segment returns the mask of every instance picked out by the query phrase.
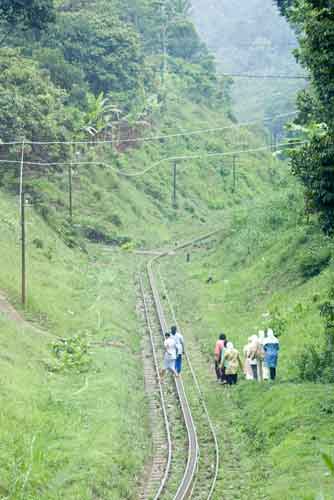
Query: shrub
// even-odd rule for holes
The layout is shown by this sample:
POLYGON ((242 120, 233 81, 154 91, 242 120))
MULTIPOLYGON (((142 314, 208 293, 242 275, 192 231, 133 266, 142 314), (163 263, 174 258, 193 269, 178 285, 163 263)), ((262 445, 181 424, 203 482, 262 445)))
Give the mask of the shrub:
POLYGON ((326 350, 324 351, 318 351, 313 345, 307 346, 297 359, 297 365, 299 373, 299 376, 302 380, 311 382, 334 383, 334 374, 333 353, 326 350))
POLYGON ((277 336, 280 337, 285 331, 287 327, 287 320, 282 314, 279 310, 278 308, 274 308, 270 313, 268 327, 272 329, 277 336))
POLYGON ((267 216, 266 219, 266 221, 269 226, 272 230, 277 230, 284 222, 284 217, 282 213, 281 212, 272 210, 267 216))
POLYGON ((320 314, 324 321, 324 344, 321 350, 318 350, 313 346, 306 347, 297 360, 300 376, 303 380, 314 381, 320 381, 326 383, 334 383, 334 317, 334 285, 332 285, 328 294, 328 300, 319 306, 320 314))
POLYGON ((302 257, 299 264, 299 269, 302 276, 307 279, 316 276, 321 273, 323 269, 327 267, 331 259, 331 251, 327 248, 322 248, 317 251, 313 249, 308 251, 302 257))
POLYGON ((111 236, 102 228, 97 227, 85 226, 87 227, 83 227, 83 233, 86 238, 91 241, 97 243, 103 243, 107 244, 110 240, 111 236))
POLYGON ((94 198, 98 201, 101 201, 102 199, 102 192, 97 190, 93 192, 93 194, 94 198))
POLYGON ((60 372, 73 371, 81 373, 86 372, 90 369, 92 362, 91 353, 90 355, 88 341, 86 335, 77 335, 70 338, 65 338, 59 339, 52 344, 52 352, 56 359, 56 364, 49 369, 52 371, 60 372))
POLYGON ((110 218, 110 222, 117 227, 121 227, 122 225, 122 221, 119 215, 115 213, 116 214, 112 214, 110 218))
POLYGON ((315 347, 310 345, 305 347, 305 348, 297 359, 297 365, 299 373, 300 378, 306 381, 315 382, 321 379, 322 374, 322 370, 321 353, 316 350, 315 347))
POLYGON ((73 225, 68 221, 63 221, 58 228, 58 233, 61 238, 64 242, 69 248, 74 248, 79 247, 85 251, 85 244, 79 231, 78 227, 73 225))
POLYGON ((127 236, 123 236, 108 232, 105 228, 96 226, 84 225, 86 226, 82 226, 82 229, 84 237, 95 243, 99 243, 107 245, 116 246, 121 246, 131 242, 131 238, 127 236))
POLYGON ((44 245, 43 241, 39 238, 34 238, 32 242, 35 246, 36 248, 41 249, 45 246, 44 245))

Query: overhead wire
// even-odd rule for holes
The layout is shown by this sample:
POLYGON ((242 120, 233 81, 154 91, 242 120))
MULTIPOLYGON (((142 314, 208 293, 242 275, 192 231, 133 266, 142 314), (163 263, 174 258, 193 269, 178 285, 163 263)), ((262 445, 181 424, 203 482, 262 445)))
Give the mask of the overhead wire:
POLYGON ((224 73, 220 76, 234 78, 256 79, 267 79, 288 80, 309 80, 311 76, 305 75, 268 75, 252 74, 232 73, 230 74, 224 73))
MULTIPOLYGON (((119 144, 141 142, 159 141, 165 139, 183 137, 198 135, 232 129, 246 127, 258 123, 270 121, 274 121, 280 118, 296 115, 299 111, 294 111, 273 116, 273 117, 264 118, 251 121, 238 123, 227 126, 193 130, 194 131, 179 132, 172 134, 164 134, 153 136, 135 138, 131 138, 119 140, 87 141, 25 141, 25 145, 91 145, 93 146, 101 144, 111 144, 115 143, 119 144)), ((23 140, 18 141, 0 142, 0 146, 21 145, 23 140)))
MULTIPOLYGON (((252 153, 264 151, 272 149, 272 145, 261 146, 261 147, 224 152, 206 153, 187 155, 167 156, 169 157, 162 158, 151 165, 140 171, 132 172, 125 172, 114 167, 108 163, 102 161, 60 162, 42 162, 26 161, 25 165, 44 167, 52 167, 61 166, 63 167, 71 165, 72 167, 77 166, 102 166, 113 171, 118 175, 125 177, 139 177, 144 175, 162 163, 173 161, 182 161, 200 159, 204 158, 225 157, 242 155, 248 153, 252 153)), ((310 141, 295 140, 288 143, 280 143, 276 145, 276 148, 302 145, 307 143, 310 141)), ((20 160, 0 160, 0 163, 20 164, 20 160)))

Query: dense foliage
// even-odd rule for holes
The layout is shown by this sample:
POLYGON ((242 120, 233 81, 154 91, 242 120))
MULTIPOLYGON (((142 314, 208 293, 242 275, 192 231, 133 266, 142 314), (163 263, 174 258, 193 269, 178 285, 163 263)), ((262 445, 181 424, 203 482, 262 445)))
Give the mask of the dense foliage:
POLYGON ((305 187, 306 206, 309 211, 319 214, 323 230, 330 235, 334 232, 334 177, 333 173, 334 161, 334 10, 333 2, 329 0, 305 0, 301 2, 293 1, 286 2, 278 1, 279 6, 300 34, 300 47, 296 54, 298 60, 310 73, 311 80, 309 88, 300 95, 298 103, 300 113, 297 122, 304 127, 305 137, 311 141, 298 151, 293 152, 292 157, 293 172, 302 180, 305 187), (291 9, 287 9, 290 5, 291 9))
POLYGON ((293 1, 294 0, 276 0, 276 2, 280 10, 280 11, 283 15, 287 13, 288 8, 292 5, 293 1))
MULTIPOLYGON (((2 70, 0 80, 0 95, 2 110, 0 121, 0 142, 25 139, 29 141, 58 141, 66 138, 87 139, 114 136, 118 121, 130 127, 135 123, 152 123, 167 108, 169 99, 177 94, 228 112, 229 104, 229 82, 218 78, 213 58, 201 40, 189 16, 191 4, 186 0, 157 1, 153 0, 97 0, 89 2, 85 0, 31 0, 27 2, 2 0, 0 4, 0 37, 3 41, 0 62, 2 70)), ((46 151, 26 150, 26 160, 44 157, 44 161, 58 157, 60 152, 54 146, 46 151)), ((2 158, 19 154, 15 148, 1 147, 2 158)))
POLYGON ((7 29, 11 29, 14 27, 18 27, 21 29, 35 29, 39 30, 46 26, 49 23, 54 20, 54 9, 53 0, 0 0, 0 19, 7 29))
POLYGON ((92 92, 96 95, 102 91, 106 93, 113 93, 126 95, 123 99, 130 99, 141 84, 142 60, 140 49, 139 39, 134 29, 123 23, 118 19, 110 16, 108 12, 101 12, 88 16, 86 12, 67 13, 60 16, 54 30, 45 37, 45 45, 62 52, 64 60, 77 71, 81 71, 92 92))
POLYGON ((320 314, 324 324, 324 331, 325 335, 324 344, 319 348, 316 344, 308 345, 301 354, 298 360, 298 364, 300 376, 302 379, 314 382, 320 381, 334 383, 334 377, 333 367, 334 363, 334 287, 332 286, 329 291, 327 300, 319 306, 320 314))
MULTIPOLYGON (((80 118, 76 109, 70 106, 65 107, 66 97, 66 92, 53 84, 48 74, 38 67, 38 63, 28 57, 24 57, 15 49, 0 49, 0 105, 1 109, 0 130, 0 142, 22 141, 23 139, 28 142, 37 141, 66 141, 74 132, 75 126, 80 127, 80 118)), ((27 156, 32 160, 48 161, 58 159, 66 154, 58 145, 51 145, 43 149, 39 145, 29 146, 25 147, 27 156)), ((13 160, 17 160, 19 152, 21 148, 20 144, 4 145, 0 150, 2 158, 9 157, 13 160)), ((17 171, 18 166, 9 165, 10 169, 17 171)), ((1 177, 6 170, 1 169, 1 177)))

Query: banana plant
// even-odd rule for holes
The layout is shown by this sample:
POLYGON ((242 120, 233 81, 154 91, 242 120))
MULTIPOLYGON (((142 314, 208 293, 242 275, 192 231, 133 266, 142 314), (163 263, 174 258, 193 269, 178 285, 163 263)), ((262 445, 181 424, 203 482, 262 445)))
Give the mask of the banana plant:
POLYGON ((190 16, 192 9, 192 5, 190 0, 172 0, 171 3, 173 6, 174 13, 180 16, 187 18, 190 16))
POLYGON ((105 96, 102 91, 97 97, 90 93, 87 98, 88 109, 85 115, 84 122, 85 122, 84 131, 89 133, 89 135, 95 138, 104 134, 109 129, 113 127, 119 120, 122 114, 122 110, 112 103, 110 97, 105 96))

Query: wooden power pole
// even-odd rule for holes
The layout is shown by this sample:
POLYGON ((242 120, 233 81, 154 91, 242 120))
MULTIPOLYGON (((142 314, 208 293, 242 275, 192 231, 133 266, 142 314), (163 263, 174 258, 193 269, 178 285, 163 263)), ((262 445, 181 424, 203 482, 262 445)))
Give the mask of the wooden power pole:
POLYGON ((25 306, 26 304, 26 237, 25 214, 25 194, 22 190, 21 197, 21 295, 22 305, 25 306))
POLYGON ((233 177, 233 181, 232 192, 234 193, 236 189, 236 155, 233 155, 233 162, 232 167, 233 177))
POLYGON ((70 222, 72 222, 73 216, 73 209, 72 190, 72 162, 69 166, 68 172, 69 190, 69 214, 70 222))
POLYGON ((176 191, 177 189, 177 165, 176 161, 174 161, 173 166, 173 186, 172 205, 175 210, 177 207, 176 191))

